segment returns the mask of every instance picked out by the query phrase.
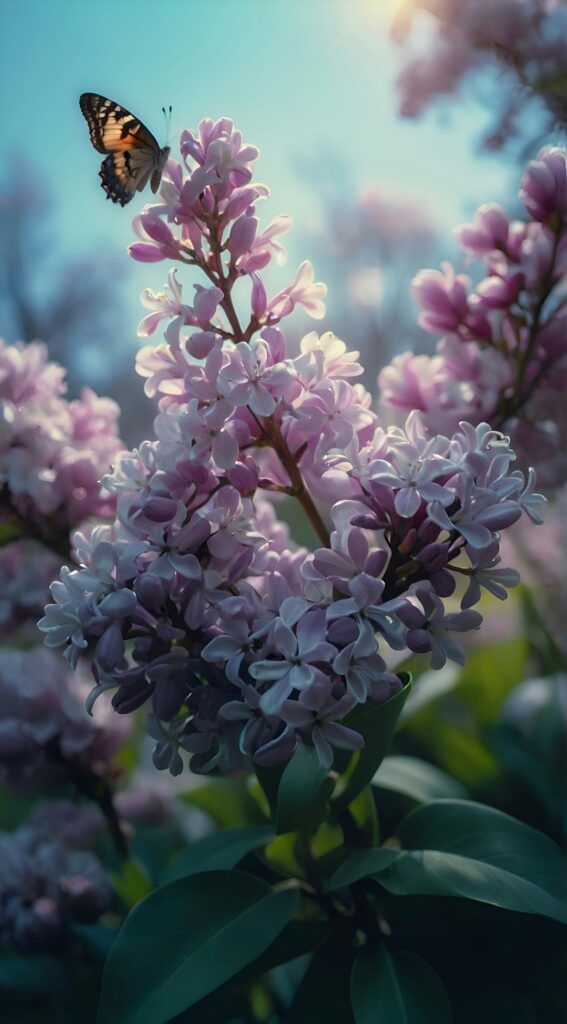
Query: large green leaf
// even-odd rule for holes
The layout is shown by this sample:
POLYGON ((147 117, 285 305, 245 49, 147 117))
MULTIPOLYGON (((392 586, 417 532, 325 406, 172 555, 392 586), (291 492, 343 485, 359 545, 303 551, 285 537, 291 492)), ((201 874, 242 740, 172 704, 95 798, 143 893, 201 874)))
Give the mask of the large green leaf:
POLYGON ((277 797, 276 824, 278 834, 307 829, 313 832, 319 823, 324 819, 327 805, 334 783, 328 776, 328 771, 320 765, 317 754, 314 748, 299 744, 293 756, 286 766, 280 779, 277 797))
POLYGON ((411 687, 411 681, 408 676, 408 680, 399 692, 382 704, 368 703, 350 714, 344 722, 363 735, 365 742, 364 748, 356 754, 353 766, 347 775, 346 786, 333 802, 337 814, 347 807, 371 780, 387 752, 391 744, 396 725, 411 687))
POLYGON ((426 761, 413 756, 386 756, 371 783, 377 787, 401 794, 421 803, 426 803, 432 800, 444 798, 466 798, 466 792, 463 786, 440 769, 426 761))
POLYGON ((400 895, 433 895, 458 896, 498 906, 509 910, 542 915, 567 923, 567 859, 559 847, 544 835, 495 809, 468 801, 440 800, 419 808, 406 817, 397 832, 403 848, 396 859, 376 876, 379 883, 391 892, 400 895))
POLYGON ((400 852, 399 848, 381 847, 370 849, 362 848, 352 848, 345 859, 328 880, 324 887, 326 891, 333 891, 350 885, 362 878, 375 875, 385 870, 400 857, 400 852))
POLYGON ((202 872, 235 867, 246 854, 259 847, 268 844, 274 837, 273 829, 267 826, 255 826, 257 827, 223 829, 196 841, 186 848, 167 870, 163 879, 165 883, 202 872))
POLYGON ((379 946, 366 946, 357 955, 351 975, 351 1001, 356 1024, 442 1024, 450 1024, 452 1017, 451 1006, 446 992, 434 969, 420 958, 410 953, 397 953, 390 955, 384 943, 379 946))
POLYGON ((175 1019, 175 1024, 215 1024, 220 1021, 237 1019, 235 1008, 238 999, 244 996, 246 1004, 251 985, 262 975, 309 954, 328 937, 328 924, 324 921, 300 920, 292 920, 281 932, 261 956, 251 964, 235 975, 219 988, 175 1019))
POLYGON ((298 894, 290 890, 275 892, 264 882, 241 871, 219 871, 204 873, 183 878, 157 889, 132 911, 119 933, 110 953, 104 972, 99 1017, 100 1024, 163 1024, 207 995, 260 956, 290 920, 298 905, 298 894))

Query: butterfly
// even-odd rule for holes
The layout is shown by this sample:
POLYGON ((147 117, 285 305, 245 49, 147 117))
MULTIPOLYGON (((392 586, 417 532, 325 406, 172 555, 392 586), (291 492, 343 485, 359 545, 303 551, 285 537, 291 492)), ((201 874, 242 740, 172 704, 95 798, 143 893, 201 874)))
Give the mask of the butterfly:
POLYGON ((120 105, 100 95, 93 93, 83 93, 80 98, 80 108, 87 122, 92 144, 97 151, 109 154, 102 162, 99 173, 107 198, 124 206, 131 201, 136 191, 141 192, 149 181, 153 194, 158 191, 164 166, 169 156, 170 146, 160 148, 156 139, 140 120, 120 105))

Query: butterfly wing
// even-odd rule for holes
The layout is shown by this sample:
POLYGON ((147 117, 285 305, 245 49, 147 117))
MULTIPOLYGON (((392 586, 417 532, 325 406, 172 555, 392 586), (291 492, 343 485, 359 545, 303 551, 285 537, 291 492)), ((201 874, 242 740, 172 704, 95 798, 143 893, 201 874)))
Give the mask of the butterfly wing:
POLYGON ((155 138, 137 117, 115 102, 94 93, 85 93, 80 98, 80 107, 88 125, 91 141, 95 149, 108 155, 101 165, 99 176, 108 198, 124 206, 131 200, 136 191, 141 191, 151 178, 153 192, 158 190, 162 171, 169 150, 161 150, 155 138))

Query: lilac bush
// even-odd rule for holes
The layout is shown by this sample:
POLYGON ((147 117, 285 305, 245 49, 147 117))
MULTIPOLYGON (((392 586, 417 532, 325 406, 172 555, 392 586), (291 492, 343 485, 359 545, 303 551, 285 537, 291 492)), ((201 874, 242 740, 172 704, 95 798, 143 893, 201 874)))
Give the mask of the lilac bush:
MULTIPOLYGON (((123 445, 117 433, 118 405, 84 388, 78 401, 65 399, 65 369, 48 359, 47 347, 41 343, 6 345, 0 342, 0 641, 0 781, 11 789, 24 792, 67 793, 97 802, 123 855, 126 846, 112 802, 110 780, 115 770, 111 761, 129 734, 129 724, 101 705, 95 719, 86 714, 85 699, 93 683, 86 660, 74 675, 56 655, 41 644, 35 623, 49 594, 49 583, 57 577, 62 563, 72 561, 70 531, 91 518, 112 518, 115 513, 115 498, 101 489, 100 478, 123 445)), ((66 862, 67 854, 56 852, 53 873, 66 862)))
POLYGON ((526 219, 512 221, 498 204, 481 206, 472 224, 460 225, 455 234, 470 263, 479 262, 480 278, 474 282, 445 263, 441 270, 423 270, 413 279, 413 296, 420 308, 419 322, 425 330, 440 336, 434 357, 404 352, 380 372, 379 385, 386 414, 396 408, 405 413, 418 409, 428 432, 448 431, 460 417, 476 425, 485 420, 509 432, 519 453, 544 463, 546 476, 556 484, 565 480, 565 422, 559 411, 567 378, 567 329, 565 277, 567 266, 567 175, 565 151, 556 147, 546 147, 529 163, 522 178, 519 195, 526 210, 526 219))
POLYGON ((407 117, 416 117, 441 96, 455 96, 466 81, 479 81, 479 72, 493 70, 498 77, 489 101, 496 118, 483 142, 487 149, 498 149, 515 137, 523 135, 531 123, 526 108, 539 106, 539 123, 544 110, 548 127, 558 122, 563 128, 567 122, 567 114, 563 86, 567 66, 564 43, 567 15, 564 5, 556 0, 482 0, 412 0, 403 6, 394 26, 394 34, 399 43, 405 41, 407 52, 397 79, 400 112, 407 117), (417 47, 407 45, 417 41, 417 47))
MULTIPOLYGON (((186 750, 194 772, 287 762, 299 743, 314 747, 323 768, 332 766, 335 748, 360 749, 364 741, 348 716, 359 704, 384 702, 403 685, 391 668, 402 651, 428 654, 434 669, 465 656, 456 636, 478 628, 483 618, 475 608, 483 587, 502 599, 519 576, 500 565, 500 533, 525 514, 537 524, 543 498, 513 465, 515 457, 507 437, 477 417, 447 420, 443 432, 431 432, 419 411, 411 412, 403 427, 388 427, 374 411, 370 394, 356 381, 362 371, 356 354, 330 332, 306 334, 296 355, 287 349, 283 323, 299 305, 316 320, 323 317, 325 288, 305 261, 292 282, 270 297, 261 272, 281 250, 278 237, 290 224, 282 215, 262 230, 256 210, 269 191, 252 180, 257 151, 224 118, 180 135, 181 161, 167 162, 158 203, 146 207, 133 223, 139 239, 129 249, 137 261, 173 263, 164 292, 145 291, 141 299, 150 312, 139 326, 144 337, 165 323, 165 342, 140 350, 137 364, 148 396, 159 398, 154 439, 116 457, 114 470, 104 478, 105 493, 116 500, 116 521, 74 536, 78 569, 63 568, 40 626, 49 648, 63 647, 71 667, 83 653, 91 658, 96 684, 88 703, 112 688, 114 709, 126 715, 145 705, 156 767, 180 774, 186 750), (315 551, 296 547, 276 512, 282 496, 295 499, 319 539, 315 551), (177 274, 180 263, 203 275, 190 297, 177 274)), ((453 278, 442 291, 443 326, 469 320, 464 284, 453 278)), ((489 325, 490 316, 480 312, 471 322, 489 325)))

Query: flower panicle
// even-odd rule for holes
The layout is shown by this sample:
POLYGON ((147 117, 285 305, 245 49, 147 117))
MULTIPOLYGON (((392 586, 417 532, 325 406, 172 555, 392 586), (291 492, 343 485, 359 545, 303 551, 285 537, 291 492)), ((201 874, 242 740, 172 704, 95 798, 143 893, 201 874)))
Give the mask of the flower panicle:
MULTIPOLYGON (((112 688, 114 710, 125 716, 144 705, 157 768, 181 773, 185 754, 196 772, 286 762, 299 742, 314 746, 324 767, 332 765, 335 747, 357 750, 364 742, 347 717, 361 703, 386 701, 402 684, 391 670, 392 652, 411 651, 428 655, 434 668, 465 657, 457 636, 478 628, 482 619, 476 607, 483 589, 502 599, 519 578, 500 564, 500 534, 525 514, 537 523, 544 500, 516 467, 509 438, 491 426, 488 415, 451 416, 434 432, 419 398, 423 375, 407 361, 416 403, 402 427, 385 426, 361 382, 358 355, 330 331, 306 333, 297 351, 288 346, 283 323, 298 304, 314 317, 323 315, 324 286, 315 282, 310 263, 301 263, 294 281, 270 299, 261 275, 288 220, 280 217, 262 232, 255 209, 268 190, 252 182, 257 149, 246 145, 229 120, 202 121, 197 133, 182 132, 180 161, 168 161, 158 203, 136 218, 133 257, 174 262, 164 293, 143 292, 142 301, 150 311, 139 328, 145 338, 165 324, 164 342, 140 351, 137 367, 149 396, 158 400, 154 439, 118 456, 103 485, 116 504, 116 520, 74 537, 78 568, 62 570, 40 624, 48 648, 64 647, 70 665, 90 656, 96 683, 91 699, 112 688), (281 496, 298 503, 319 539, 313 550, 296 546, 276 512, 281 496), (181 262, 199 269, 204 279, 188 302, 176 273, 181 262), (247 277, 249 314, 241 320, 244 302, 233 302, 233 289, 247 277), (460 609, 453 604, 458 581, 463 583, 460 609)), ((450 330, 475 362, 470 332, 491 330, 494 303, 506 300, 496 286, 485 290, 484 308, 471 300, 467 282, 446 267, 442 274, 422 276, 415 286, 431 314, 430 329, 450 330)), ((482 221, 483 230, 504 238, 503 218, 494 211, 482 221)))
POLYGON ((425 330, 440 336, 433 357, 406 352, 396 356, 378 375, 383 412, 420 410, 427 428, 434 434, 463 418, 476 425, 484 419, 509 431, 520 455, 545 462, 545 476, 553 483, 562 483, 564 431, 560 397, 567 382, 567 317, 565 313, 565 274, 567 270, 567 161, 563 149, 547 146, 528 165, 522 177, 519 195, 527 213, 524 220, 510 220, 498 204, 480 206, 472 223, 459 226, 454 234, 469 260, 481 261, 484 276, 473 286, 465 275, 457 275, 448 263, 439 270, 422 270, 414 279, 411 291, 420 309, 419 322, 425 330))

